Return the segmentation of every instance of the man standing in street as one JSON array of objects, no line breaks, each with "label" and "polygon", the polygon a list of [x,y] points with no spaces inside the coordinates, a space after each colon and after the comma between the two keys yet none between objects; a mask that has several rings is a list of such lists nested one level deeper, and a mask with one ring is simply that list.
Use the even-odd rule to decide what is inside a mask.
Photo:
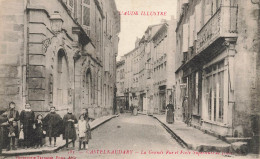
[{"label": "man standing in street", "polygon": [[9,151],[11,147],[12,144],[12,150],[16,150],[15,143],[15,138],[19,137],[18,136],[18,128],[19,114],[17,110],[15,110],[15,104],[14,102],[10,102],[9,105],[9,110],[4,113],[7,115],[8,121],[8,125],[9,123],[8,127],[9,131],[8,138],[8,144],[7,151]]},{"label": "man standing in street", "polygon": [[54,145],[52,146],[56,147],[56,137],[59,137],[60,135],[61,130],[62,126],[62,119],[56,112],[56,108],[54,107],[50,107],[50,113],[48,113],[46,117],[43,120],[44,125],[45,123],[46,136],[49,137],[49,145],[51,148],[52,142],[52,136],[54,139]]},{"label": "man standing in street", "polygon": [[74,114],[72,114],[72,109],[70,108],[68,108],[68,112],[67,113],[64,117],[63,120],[64,132],[63,138],[66,140],[66,147],[68,150],[68,140],[70,139],[72,140],[73,148],[75,148],[76,132],[76,130],[74,124],[76,124],[78,122]]}]

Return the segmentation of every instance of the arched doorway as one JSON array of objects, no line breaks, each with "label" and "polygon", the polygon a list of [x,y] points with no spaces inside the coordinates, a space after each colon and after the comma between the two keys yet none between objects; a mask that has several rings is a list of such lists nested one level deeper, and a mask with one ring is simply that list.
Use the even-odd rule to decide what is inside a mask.
[{"label": "arched doorway", "polygon": [[68,101],[69,97],[68,95],[69,85],[69,73],[67,59],[65,53],[61,48],[58,52],[58,56],[56,74],[56,83],[54,88],[56,92],[56,99],[54,99],[54,106],[56,106],[56,109],[60,110],[64,110],[66,109],[68,105]]}]

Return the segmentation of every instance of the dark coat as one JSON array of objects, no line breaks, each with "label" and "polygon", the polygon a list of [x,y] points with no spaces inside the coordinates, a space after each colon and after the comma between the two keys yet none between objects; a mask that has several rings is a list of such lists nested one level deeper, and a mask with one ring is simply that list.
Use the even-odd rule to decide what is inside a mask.
[{"label": "dark coat", "polygon": [[32,111],[27,111],[23,110],[20,115],[20,121],[23,126],[24,136],[24,140],[28,141],[31,140],[31,134],[35,133],[34,132],[33,127],[35,115],[33,111],[31,110]]},{"label": "dark coat", "polygon": [[0,155],[3,148],[6,148],[7,144],[7,138],[8,134],[6,130],[7,130],[6,128],[6,124],[8,120],[6,116],[2,115],[0,115]]},{"label": "dark coat", "polygon": [[35,128],[36,126],[35,131],[35,137],[36,139],[40,139],[44,137],[43,130],[44,132],[43,124],[42,120],[40,123],[37,119],[35,122]]},{"label": "dark coat", "polygon": [[172,104],[168,104],[166,108],[167,108],[167,112],[166,119],[167,123],[173,123],[174,121],[174,112],[173,114],[174,110],[174,106]]},{"label": "dark coat", "polygon": [[33,127],[35,115],[33,111],[31,110],[32,111],[28,111],[22,110],[21,114],[20,115],[20,121],[24,128],[27,127]]},{"label": "dark coat", "polygon": [[46,136],[49,137],[59,137],[61,133],[62,127],[62,118],[58,114],[54,112],[55,113],[48,113],[46,117],[43,120],[44,126],[45,131],[46,129]]},{"label": "dark coat", "polygon": [[5,113],[7,116],[8,120],[12,118],[14,118],[14,120],[12,121],[8,121],[9,125],[9,133],[13,133],[14,132],[16,137],[18,137],[18,128],[19,114],[17,110],[13,109],[12,110],[10,109],[6,112]]},{"label": "dark coat", "polygon": [[[65,115],[63,119],[64,132],[63,139],[69,139],[76,140],[76,130],[74,124],[76,124],[78,122],[75,116],[76,115],[71,114],[73,113],[69,113]],[[74,120],[74,122],[70,121],[68,121],[69,119]]]}]

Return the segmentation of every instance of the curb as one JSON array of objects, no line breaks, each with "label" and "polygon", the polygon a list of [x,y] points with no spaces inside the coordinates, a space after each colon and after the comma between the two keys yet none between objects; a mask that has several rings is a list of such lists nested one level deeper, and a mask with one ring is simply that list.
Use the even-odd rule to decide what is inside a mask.
[{"label": "curb", "polygon": [[100,126],[101,125],[109,121],[114,118],[119,116],[120,115],[115,115],[105,120],[99,124],[91,128],[91,130],[93,130]]},{"label": "curb", "polygon": [[148,116],[152,117],[161,123],[161,125],[165,128],[167,132],[171,134],[171,135],[183,148],[187,148],[191,149],[189,145],[184,141],[175,133],[167,126],[156,117],[152,115],[150,115]]},{"label": "curb", "polygon": [[[9,157],[11,156],[26,155],[40,154],[53,153],[57,152],[58,151],[66,146],[66,144],[64,144],[62,145],[57,147],[57,148],[50,150],[42,150],[30,152],[25,152],[27,151],[22,152],[6,153],[5,152],[1,154],[0,155],[1,156]],[[120,116],[118,115],[114,115],[112,116],[100,123],[91,128],[91,130],[93,130],[105,123],[116,117]],[[69,141],[70,144],[73,141]]]},{"label": "curb", "polygon": [[231,145],[227,147],[219,147],[207,145],[196,145],[190,144],[186,142],[172,130],[164,123],[161,121],[156,117],[152,115],[150,116],[152,117],[159,121],[162,125],[167,131],[167,132],[171,134],[171,135],[182,147],[187,148],[191,150],[202,152],[214,151],[217,152],[225,152],[230,153],[231,149]]}]

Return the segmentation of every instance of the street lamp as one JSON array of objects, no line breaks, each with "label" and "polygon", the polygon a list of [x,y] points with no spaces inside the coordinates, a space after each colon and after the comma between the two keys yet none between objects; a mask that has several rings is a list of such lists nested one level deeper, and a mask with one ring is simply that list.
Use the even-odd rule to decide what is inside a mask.
[{"label": "street lamp", "polygon": [[58,11],[54,11],[54,12],[55,13],[51,14],[50,19],[51,29],[55,34],[61,31],[62,29],[63,21],[61,17],[61,16]]},{"label": "street lamp", "polygon": [[55,38],[60,31],[61,33],[63,22],[63,21],[61,17],[61,16],[58,11],[54,11],[54,12],[55,13],[51,14],[50,19],[51,30],[53,31],[54,35],[50,38],[48,38],[44,40],[43,40],[42,44],[43,42],[43,51],[46,52],[47,50],[47,49],[51,43],[51,40],[54,36]]}]

